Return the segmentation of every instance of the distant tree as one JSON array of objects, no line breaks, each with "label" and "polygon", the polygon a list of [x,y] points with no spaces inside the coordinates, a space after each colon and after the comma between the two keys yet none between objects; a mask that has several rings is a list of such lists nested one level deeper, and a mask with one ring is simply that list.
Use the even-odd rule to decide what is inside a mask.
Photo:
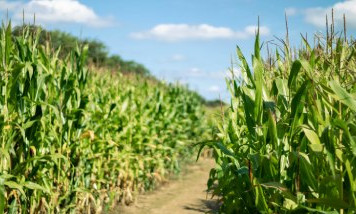
[{"label": "distant tree", "polygon": [[142,75],[148,75],[149,73],[148,69],[147,69],[141,64],[137,63],[134,61],[129,61],[122,63],[120,69],[123,73],[130,73],[135,72]]},{"label": "distant tree", "polygon": [[214,99],[216,100],[205,100],[205,104],[210,107],[226,106],[227,104],[224,102],[218,99]]},{"label": "distant tree", "polygon": [[111,68],[119,70],[121,65],[125,62],[119,55],[113,55],[109,57],[108,58],[106,61],[106,65]]},{"label": "distant tree", "polygon": [[86,44],[88,44],[89,45],[88,56],[91,62],[98,66],[107,66],[107,62],[110,57],[107,49],[108,49],[105,44],[97,40],[91,40],[87,39],[83,41],[80,42]]},{"label": "distant tree", "polygon": [[105,67],[113,71],[118,71],[124,73],[134,73],[142,75],[149,76],[150,74],[149,70],[141,64],[134,61],[126,61],[122,59],[119,55],[110,55],[107,47],[104,43],[98,40],[92,39],[81,39],[68,33],[57,30],[48,31],[39,26],[31,25],[27,26],[18,26],[13,29],[13,35],[18,36],[22,35],[24,27],[29,27],[31,32],[39,31],[39,43],[45,45],[49,43],[52,48],[56,51],[59,47],[61,48],[60,57],[64,58],[66,56],[75,48],[77,44],[88,44],[89,48],[88,55],[88,61],[96,66],[101,67]]}]

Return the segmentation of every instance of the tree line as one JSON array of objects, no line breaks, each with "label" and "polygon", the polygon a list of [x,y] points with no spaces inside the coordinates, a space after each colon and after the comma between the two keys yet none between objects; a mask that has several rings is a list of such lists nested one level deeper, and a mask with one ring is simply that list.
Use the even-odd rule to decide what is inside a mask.
[{"label": "tree line", "polygon": [[20,36],[24,31],[25,27],[30,27],[30,32],[39,31],[39,43],[44,45],[48,42],[54,50],[61,48],[60,52],[59,57],[63,58],[69,54],[76,46],[78,44],[87,44],[89,48],[88,55],[88,63],[101,68],[105,68],[112,71],[118,71],[126,74],[131,73],[139,74],[146,76],[150,76],[149,70],[143,65],[134,61],[130,60],[126,60],[122,59],[120,55],[114,54],[110,54],[107,46],[102,42],[96,39],[80,38],[69,33],[58,30],[47,30],[39,26],[35,25],[31,25],[29,26],[18,26],[14,28],[12,32],[14,36]]}]

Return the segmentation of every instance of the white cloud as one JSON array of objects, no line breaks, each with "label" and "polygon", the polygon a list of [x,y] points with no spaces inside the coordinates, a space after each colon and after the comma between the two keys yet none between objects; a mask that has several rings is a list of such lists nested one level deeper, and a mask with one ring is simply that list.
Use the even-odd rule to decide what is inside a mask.
[{"label": "white cloud", "polygon": [[221,91],[220,87],[216,85],[213,85],[209,87],[208,90],[209,92],[213,92],[216,93]]},{"label": "white cloud", "polygon": [[329,7],[323,8],[324,7],[309,8],[304,11],[305,19],[307,22],[312,24],[318,27],[324,27],[325,25],[325,20],[326,22],[325,16],[328,15],[329,19],[329,25],[331,21],[331,10],[334,9],[334,16],[335,24],[340,25],[343,23],[343,14],[345,14],[346,18],[347,27],[356,28],[356,0],[347,0],[342,2],[336,3],[333,5]]},{"label": "white cloud", "polygon": [[209,79],[213,79],[217,80],[222,81],[226,78],[228,78],[230,79],[234,77],[235,78],[241,78],[242,76],[241,70],[239,68],[235,67],[232,69],[230,68],[224,71],[207,71],[197,68],[193,67],[184,72],[184,76],[188,78],[194,78],[203,79],[201,78]]},{"label": "white cloud", "polygon": [[231,68],[233,69],[229,68],[226,72],[225,78],[226,77],[230,79],[235,78],[237,78],[237,79],[242,77],[242,73],[240,69],[236,67]]},{"label": "white cloud", "polygon": [[285,9],[285,12],[288,18],[288,16],[293,16],[297,14],[298,10],[296,8],[290,7]]},{"label": "white cloud", "polygon": [[208,72],[206,72],[198,68],[190,68],[188,71],[186,76],[193,77],[205,77],[209,76]]},{"label": "white cloud", "polygon": [[[213,39],[246,39],[254,36],[258,26],[249,26],[245,27],[243,31],[235,31],[229,28],[225,27],[216,27],[211,25],[205,24],[196,25],[180,24],[160,24],[147,31],[141,32],[132,33],[130,36],[135,39],[154,39],[171,42],[194,39],[202,39],[206,40]],[[270,31],[266,26],[260,26],[260,35],[268,35]]]},{"label": "white cloud", "polygon": [[3,10],[9,9],[8,10],[13,13],[13,19],[18,20],[16,21],[22,20],[24,10],[26,20],[31,20],[34,14],[36,14],[36,22],[39,23],[75,23],[84,24],[90,26],[99,27],[103,27],[108,26],[112,24],[112,20],[109,18],[104,18],[97,15],[94,10],[76,0],[31,0],[25,3],[21,1],[1,1],[0,6]]}]

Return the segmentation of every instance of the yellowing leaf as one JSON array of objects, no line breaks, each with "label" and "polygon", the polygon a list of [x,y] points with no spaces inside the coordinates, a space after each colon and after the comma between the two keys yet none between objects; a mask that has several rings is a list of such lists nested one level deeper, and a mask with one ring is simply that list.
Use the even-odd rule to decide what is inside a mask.
[{"label": "yellowing leaf", "polygon": [[303,131],[305,134],[307,138],[311,144],[307,145],[315,152],[322,152],[323,148],[323,146],[320,142],[320,140],[318,136],[313,130],[303,127]]}]

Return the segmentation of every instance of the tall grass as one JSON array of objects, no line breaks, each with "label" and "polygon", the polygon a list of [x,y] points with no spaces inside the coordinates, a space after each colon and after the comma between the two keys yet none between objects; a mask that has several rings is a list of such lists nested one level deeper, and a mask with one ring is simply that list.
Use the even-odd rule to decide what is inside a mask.
[{"label": "tall grass", "polygon": [[43,46],[38,44],[38,32],[31,32],[25,28],[21,36],[15,38],[11,37],[11,24],[3,25],[0,35],[0,149],[0,212],[15,213],[101,212],[105,206],[119,202],[128,203],[132,201],[134,191],[141,191],[149,189],[162,180],[170,173],[179,171],[180,161],[185,158],[189,158],[193,152],[191,142],[200,141],[203,136],[204,122],[199,97],[185,88],[177,85],[168,85],[143,79],[138,76],[123,77],[119,74],[89,72],[85,64],[88,51],[87,46],[79,47],[62,60],[58,57],[61,50],[52,50],[49,44]]},{"label": "tall grass", "polygon": [[237,53],[242,75],[226,80],[232,97],[230,107],[218,124],[217,142],[207,144],[214,148],[217,167],[211,170],[208,186],[215,194],[220,196],[222,201],[221,212],[226,213],[283,213],[287,212],[346,213],[353,213],[356,209],[356,60],[354,41],[347,41],[343,35],[335,36],[333,26],[325,39],[316,35],[314,47],[310,45],[306,38],[302,37],[302,46],[297,50],[292,51],[287,42],[282,42],[282,46],[276,48],[275,54],[264,59],[261,55],[261,44],[257,33],[251,69],[238,46]]}]

